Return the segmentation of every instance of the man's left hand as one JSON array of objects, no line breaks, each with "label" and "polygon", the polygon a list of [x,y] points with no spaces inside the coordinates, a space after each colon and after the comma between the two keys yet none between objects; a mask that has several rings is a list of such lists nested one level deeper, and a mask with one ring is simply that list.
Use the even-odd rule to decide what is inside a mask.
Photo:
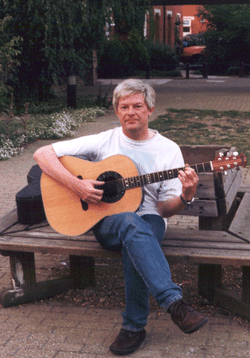
[{"label": "man's left hand", "polygon": [[182,196],[185,201],[191,201],[193,198],[195,194],[197,185],[199,180],[198,176],[195,171],[195,170],[191,168],[187,163],[185,166],[185,171],[180,170],[179,173],[178,177],[180,180],[182,184]]}]

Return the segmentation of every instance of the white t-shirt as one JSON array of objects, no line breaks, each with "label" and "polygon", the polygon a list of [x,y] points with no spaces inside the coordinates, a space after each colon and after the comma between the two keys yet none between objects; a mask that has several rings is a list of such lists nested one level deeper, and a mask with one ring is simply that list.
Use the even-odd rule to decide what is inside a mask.
[{"label": "white t-shirt", "polygon": [[[164,137],[156,131],[154,136],[149,139],[141,141],[132,140],[124,134],[121,127],[120,127],[96,134],[65,141],[61,141],[53,144],[53,147],[57,156],[60,157],[65,155],[80,156],[86,160],[97,162],[114,155],[120,154],[125,155],[135,162],[138,172],[139,175],[184,167],[184,162],[181,151],[178,145],[172,141]],[[171,197],[180,195],[182,191],[182,186],[180,180],[177,178],[143,186],[143,201],[137,212],[138,215],[153,214],[159,215],[157,201],[163,201]]]}]

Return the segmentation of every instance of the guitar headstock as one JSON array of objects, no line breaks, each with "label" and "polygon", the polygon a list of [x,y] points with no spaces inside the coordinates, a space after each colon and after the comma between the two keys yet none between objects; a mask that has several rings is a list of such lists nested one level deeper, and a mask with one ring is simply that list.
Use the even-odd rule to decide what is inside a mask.
[{"label": "guitar headstock", "polygon": [[247,163],[246,156],[242,153],[239,154],[236,152],[232,154],[234,155],[224,156],[223,155],[216,157],[214,161],[212,161],[213,170],[215,171],[222,172],[231,169],[241,167],[239,166],[245,167]]}]

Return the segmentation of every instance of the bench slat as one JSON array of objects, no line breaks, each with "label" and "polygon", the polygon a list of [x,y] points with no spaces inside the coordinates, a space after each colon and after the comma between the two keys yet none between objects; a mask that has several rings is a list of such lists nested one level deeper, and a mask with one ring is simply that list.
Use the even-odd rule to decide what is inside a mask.
[{"label": "bench slat", "polygon": [[208,242],[229,242],[236,243],[240,242],[244,243],[246,242],[224,231],[206,230],[190,230],[174,228],[168,228],[166,232],[165,237],[167,240],[172,240],[174,241],[180,239],[184,241],[185,240],[195,240],[199,242],[203,241]]},{"label": "bench slat", "polygon": [[229,232],[236,234],[245,239],[250,241],[250,222],[249,218],[250,202],[250,193],[245,193],[237,211],[231,224],[229,228]]},{"label": "bench slat", "polygon": [[[243,242],[237,245],[234,243],[219,243],[215,245],[213,244],[212,248],[207,245],[202,246],[202,242],[170,240],[165,239],[162,248],[165,255],[170,259],[194,263],[208,263],[233,264],[250,265],[250,245]],[[2,251],[17,251],[30,252],[51,253],[73,255],[79,255],[95,257],[117,257],[121,253],[104,250],[97,241],[74,240],[70,239],[60,240],[51,240],[43,238],[36,239],[32,238],[14,237],[6,236],[0,239],[0,247]]]},{"label": "bench slat", "polygon": [[199,241],[181,240],[175,239],[177,240],[167,240],[163,241],[163,247],[178,247],[176,248],[182,247],[187,249],[188,250],[191,248],[196,248],[219,250],[241,250],[248,251],[250,256],[250,244],[245,243],[240,243],[220,242],[209,242]]},{"label": "bench slat", "polygon": [[40,253],[61,254],[81,256],[102,257],[118,256],[116,255],[121,253],[104,250],[101,246],[97,241],[93,242],[88,242],[81,240],[82,241],[68,239],[64,240],[51,240],[43,238],[36,239],[32,238],[17,237],[9,236],[5,236],[4,238],[0,238],[0,251],[11,251],[34,252]]},{"label": "bench slat", "polygon": [[164,254],[170,262],[180,262],[200,264],[212,264],[231,265],[235,265],[250,266],[250,252],[245,252],[241,250],[224,250],[204,249],[188,248],[190,249],[182,248],[167,247],[162,249]]},{"label": "bench slat", "polygon": [[195,199],[195,201],[188,208],[188,210],[185,209],[179,212],[177,215],[186,215],[193,216],[212,217],[218,217],[218,212],[217,201],[215,200],[207,200]]}]

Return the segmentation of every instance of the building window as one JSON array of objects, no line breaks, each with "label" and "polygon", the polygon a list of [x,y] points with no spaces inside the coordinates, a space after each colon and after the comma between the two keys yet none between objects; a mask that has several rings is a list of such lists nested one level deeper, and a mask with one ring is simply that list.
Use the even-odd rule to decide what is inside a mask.
[{"label": "building window", "polygon": [[189,34],[191,34],[192,30],[191,32],[191,19],[185,18],[183,20],[183,36],[185,36]]},{"label": "building window", "polygon": [[154,10],[155,16],[155,27],[156,25],[155,32],[155,39],[156,41],[160,41],[160,36],[161,28],[160,23],[161,11],[160,9],[156,9]]},{"label": "building window", "polygon": [[156,16],[158,14],[159,17],[161,14],[161,10],[159,9],[155,9],[154,12]]}]

